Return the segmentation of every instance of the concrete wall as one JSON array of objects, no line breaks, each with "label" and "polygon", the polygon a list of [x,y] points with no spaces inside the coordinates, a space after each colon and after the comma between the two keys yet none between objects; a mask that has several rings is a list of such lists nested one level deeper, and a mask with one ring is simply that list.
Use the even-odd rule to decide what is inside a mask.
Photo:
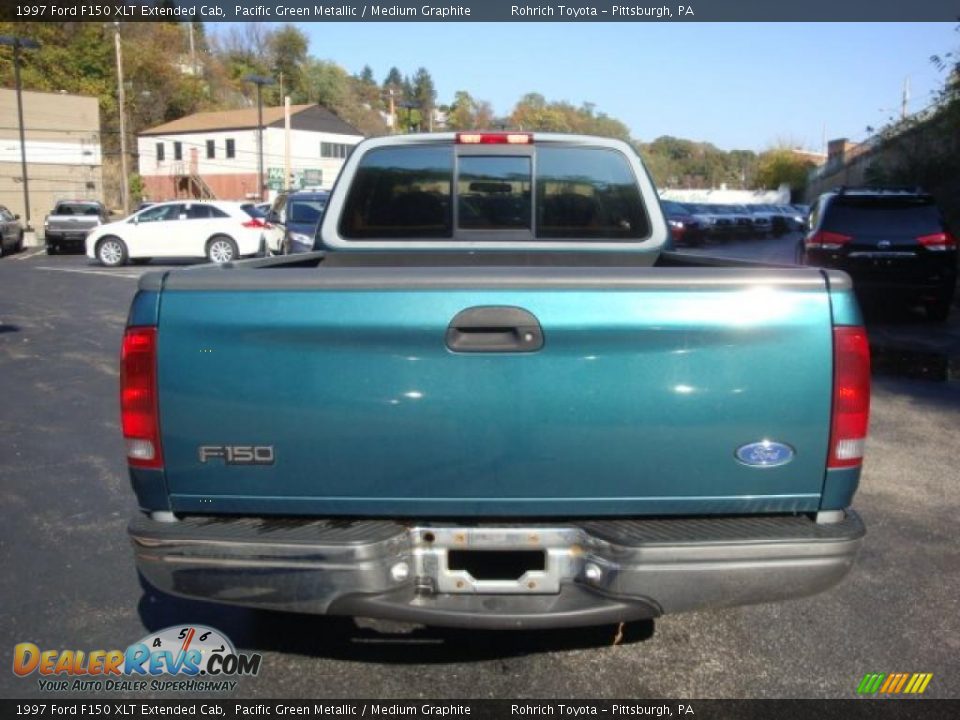
[{"label": "concrete wall", "polygon": [[[102,153],[100,141],[99,105],[96,98],[75,95],[24,91],[22,95],[30,198],[30,218],[34,229],[42,230],[43,219],[57,200],[75,198],[103,201]],[[15,90],[0,89],[0,202],[26,221],[27,214],[24,202],[16,96]]]},{"label": "concrete wall", "polygon": [[714,189],[666,189],[661,191],[661,197],[666,200],[681,202],[724,204],[762,204],[783,205],[790,204],[790,188],[784,184],[776,191],[761,191]]},{"label": "concrete wall", "polygon": [[869,169],[883,153],[882,145],[874,142],[852,143],[845,139],[830,140],[829,146],[828,159],[825,165],[814,170],[809,175],[805,198],[809,204],[823,192],[842,185],[851,186],[868,184],[867,176]]},{"label": "concrete wall", "polygon": [[960,100],[952,104],[936,105],[911,117],[858,147],[852,158],[849,153],[844,155],[842,163],[831,164],[810,175],[807,193],[808,200],[812,200],[822,193],[840,186],[889,185],[913,187],[919,186],[933,195],[955,234],[960,234]]}]

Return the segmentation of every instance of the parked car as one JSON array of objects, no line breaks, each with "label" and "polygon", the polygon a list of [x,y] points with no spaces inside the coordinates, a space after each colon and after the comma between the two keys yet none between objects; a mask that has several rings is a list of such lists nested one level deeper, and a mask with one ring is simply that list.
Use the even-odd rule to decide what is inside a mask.
[{"label": "parked car", "polygon": [[127,261],[146,262],[155,257],[205,257],[214,263],[224,263],[260,252],[265,223],[245,212],[241,203],[222,201],[203,201],[192,200],[157,203],[121,221],[100,226],[86,237],[86,255],[109,267],[124,265]]},{"label": "parked car", "polygon": [[799,223],[796,229],[806,231],[808,227],[808,222],[810,211],[810,206],[802,204],[794,204],[787,207],[794,209],[795,213],[792,217],[793,219],[798,221]]},{"label": "parked car", "polygon": [[19,252],[23,249],[24,235],[24,229],[20,221],[20,216],[12,212],[4,206],[0,206],[0,257],[9,252]]},{"label": "parked car", "polygon": [[268,228],[265,233],[267,251],[276,254],[288,254],[296,252],[306,252],[313,249],[317,227],[327,203],[330,193],[325,191],[296,191],[292,192],[281,192],[274,201],[266,218]]},{"label": "parked car", "polygon": [[58,202],[44,221],[44,236],[47,254],[56,255],[68,249],[82,250],[87,234],[99,226],[110,222],[109,212],[101,202],[85,200],[64,200]]},{"label": "parked car", "polygon": [[797,258],[801,264],[844,270],[852,276],[855,288],[861,296],[878,296],[899,298],[906,302],[921,302],[932,320],[943,321],[948,317],[957,281],[957,241],[948,228],[932,196],[921,191],[877,188],[842,188],[820,196],[812,210],[808,235],[798,244]]},{"label": "parked car", "polygon": [[757,232],[753,216],[749,209],[743,205],[725,204],[716,206],[722,211],[726,213],[731,217],[733,224],[733,230],[735,234],[742,237],[755,235]]},{"label": "parked car", "polygon": [[729,237],[733,231],[733,221],[729,215],[720,211],[713,205],[697,203],[684,203],[684,206],[705,230],[707,236],[715,239]]},{"label": "parked car", "polygon": [[690,212],[685,206],[680,203],[663,200],[661,204],[675,244],[679,246],[688,245],[701,245],[705,237],[705,231],[700,222]]},{"label": "parked car", "polygon": [[265,221],[266,216],[269,211],[269,204],[263,203],[258,203],[258,204],[247,202],[241,203],[241,208],[251,217],[258,218]]},{"label": "parked car", "polygon": [[762,236],[770,234],[774,234],[777,224],[775,220],[778,214],[768,206],[760,204],[738,205],[750,213],[753,224],[753,233],[758,236]]},{"label": "parked car", "polygon": [[806,219],[806,215],[800,212],[791,205],[768,205],[773,215],[773,235],[781,235],[798,230],[802,230]]}]

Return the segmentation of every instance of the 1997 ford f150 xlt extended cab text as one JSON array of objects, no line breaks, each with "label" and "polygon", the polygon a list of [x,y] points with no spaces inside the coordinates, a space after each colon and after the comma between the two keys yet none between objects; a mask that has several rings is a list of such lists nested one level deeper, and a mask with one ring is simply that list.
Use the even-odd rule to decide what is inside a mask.
[{"label": "1997 ford f150 xlt extended cab text", "polygon": [[130,312],[122,356],[122,414],[132,482],[143,513],[129,525],[138,569],[150,584],[168,593],[248,606],[476,627],[542,627],[614,623],[692,609],[771,601],[815,593],[836,584],[850,569],[865,529],[849,505],[858,485],[869,410],[869,354],[861,317],[846,274],[810,268],[774,267],[674,254],[654,187],[635,152],[623,142],[587,137],[514,133],[417,135],[366,140],[349,157],[321,222],[316,253],[144,275]]}]

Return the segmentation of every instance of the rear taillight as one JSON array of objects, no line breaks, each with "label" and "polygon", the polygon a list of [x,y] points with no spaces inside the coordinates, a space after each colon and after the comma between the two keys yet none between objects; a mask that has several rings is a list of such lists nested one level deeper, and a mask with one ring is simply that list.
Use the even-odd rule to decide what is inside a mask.
[{"label": "rear taillight", "polygon": [[123,340],[121,362],[121,407],[122,429],[127,451],[128,463],[133,466],[149,468],[161,468],[163,463],[159,432],[156,372],[156,350],[157,336],[155,327],[131,327],[126,330]]},{"label": "rear taillight", "polygon": [[834,332],[834,379],[832,416],[828,468],[856,467],[862,463],[869,419],[870,395],[870,356],[867,335],[864,327],[835,327]]},{"label": "rear taillight", "polygon": [[826,231],[819,231],[805,239],[805,245],[807,249],[823,249],[828,250],[835,249],[839,249],[852,240],[852,236]]},{"label": "rear taillight", "polygon": [[917,238],[917,242],[928,250],[939,251],[953,250],[957,248],[957,240],[949,232],[942,232],[923,236]]},{"label": "rear taillight", "polygon": [[252,218],[247,221],[242,223],[242,227],[250,229],[260,229],[268,227],[266,223],[262,220],[258,218]]},{"label": "rear taillight", "polygon": [[533,135],[530,133],[456,133],[456,144],[533,144]]}]

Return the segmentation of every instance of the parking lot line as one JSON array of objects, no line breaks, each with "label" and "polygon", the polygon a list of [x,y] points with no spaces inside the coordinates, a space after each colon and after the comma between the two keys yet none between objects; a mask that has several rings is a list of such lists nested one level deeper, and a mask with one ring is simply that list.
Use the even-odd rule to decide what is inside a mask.
[{"label": "parking lot line", "polygon": [[35,248],[31,250],[24,251],[18,254],[11,259],[19,261],[29,259],[38,255],[46,253],[46,249],[41,247],[42,248]]},{"label": "parking lot line", "polygon": [[86,274],[91,274],[130,279],[138,279],[142,273],[134,274],[129,274],[121,272],[115,272],[100,270],[72,268],[61,268],[45,266],[36,266],[35,269]]}]

